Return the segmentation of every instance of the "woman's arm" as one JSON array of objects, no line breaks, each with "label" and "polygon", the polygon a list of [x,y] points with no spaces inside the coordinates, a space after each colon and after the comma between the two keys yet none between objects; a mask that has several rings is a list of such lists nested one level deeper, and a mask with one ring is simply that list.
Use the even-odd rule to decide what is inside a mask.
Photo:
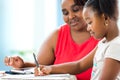
[{"label": "woman's arm", "polygon": [[54,31],[42,45],[39,51],[37,58],[39,63],[43,65],[49,65],[54,63],[55,58],[55,54],[54,54],[56,47],[57,40],[58,36],[58,30]]},{"label": "woman's arm", "polygon": [[[55,58],[54,51],[56,47],[56,45],[58,34],[58,30],[55,30],[44,42],[40,48],[38,54],[37,58],[39,63],[40,64],[44,65],[48,65],[53,64]],[[24,63],[24,67],[35,67],[36,65],[34,63],[26,62]]]}]

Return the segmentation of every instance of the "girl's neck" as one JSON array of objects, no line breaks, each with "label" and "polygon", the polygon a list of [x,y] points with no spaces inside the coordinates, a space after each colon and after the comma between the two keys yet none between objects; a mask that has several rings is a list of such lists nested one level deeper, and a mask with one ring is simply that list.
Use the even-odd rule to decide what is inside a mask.
[{"label": "girl's neck", "polygon": [[114,24],[111,24],[111,26],[109,26],[109,28],[106,38],[107,42],[111,41],[112,40],[119,35],[119,30],[117,24],[118,23]]}]

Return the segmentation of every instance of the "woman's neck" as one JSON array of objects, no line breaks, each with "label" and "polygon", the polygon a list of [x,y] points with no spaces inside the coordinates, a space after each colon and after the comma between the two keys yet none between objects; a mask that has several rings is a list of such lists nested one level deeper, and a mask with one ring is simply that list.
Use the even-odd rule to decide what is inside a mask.
[{"label": "woman's neck", "polygon": [[90,33],[87,31],[71,31],[71,36],[73,40],[75,43],[80,44],[84,42],[90,38]]}]

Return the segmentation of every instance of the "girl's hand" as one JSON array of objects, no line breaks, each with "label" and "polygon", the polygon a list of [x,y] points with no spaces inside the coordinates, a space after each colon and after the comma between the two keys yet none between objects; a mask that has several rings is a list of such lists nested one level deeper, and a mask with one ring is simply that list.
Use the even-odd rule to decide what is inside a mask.
[{"label": "girl's hand", "polygon": [[46,66],[42,65],[39,67],[35,67],[34,72],[35,76],[41,76],[50,74],[52,70],[51,66]]}]

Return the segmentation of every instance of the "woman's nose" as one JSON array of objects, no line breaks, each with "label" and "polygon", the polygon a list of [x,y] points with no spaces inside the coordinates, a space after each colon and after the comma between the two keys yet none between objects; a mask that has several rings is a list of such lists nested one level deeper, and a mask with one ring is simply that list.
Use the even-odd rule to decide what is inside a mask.
[{"label": "woman's nose", "polygon": [[69,19],[73,19],[75,16],[76,15],[72,12],[70,13],[69,14]]}]

